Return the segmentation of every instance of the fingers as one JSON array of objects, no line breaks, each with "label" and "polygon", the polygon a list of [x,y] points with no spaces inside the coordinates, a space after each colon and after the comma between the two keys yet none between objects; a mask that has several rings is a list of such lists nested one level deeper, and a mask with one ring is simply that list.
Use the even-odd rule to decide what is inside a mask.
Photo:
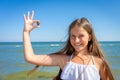
[{"label": "fingers", "polygon": [[24,13],[24,21],[26,21],[26,15]]},{"label": "fingers", "polygon": [[31,16],[29,10],[27,14],[28,15],[24,15],[24,22],[28,24],[26,25],[32,26],[34,28],[38,28],[40,24],[40,21],[38,20],[33,20],[34,15],[34,11],[33,10]]},{"label": "fingers", "polygon": [[33,10],[31,16],[29,10],[26,16],[24,13],[24,20],[30,20],[31,19],[32,20],[34,16],[34,12]]},{"label": "fingers", "polygon": [[34,11],[32,11],[32,14],[30,18],[33,19],[34,15]]},{"label": "fingers", "polygon": [[28,11],[27,19],[29,20],[30,18],[30,12]]}]

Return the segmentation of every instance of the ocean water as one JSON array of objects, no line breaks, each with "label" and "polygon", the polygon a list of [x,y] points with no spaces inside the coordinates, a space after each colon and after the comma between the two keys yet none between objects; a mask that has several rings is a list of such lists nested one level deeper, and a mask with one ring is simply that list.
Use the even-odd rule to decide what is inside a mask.
[{"label": "ocean water", "polygon": [[[4,79],[2,78],[3,76],[6,77],[6,75],[7,75],[20,72],[24,71],[28,71],[34,68],[34,65],[28,63],[24,61],[23,47],[23,43],[21,42],[0,42],[0,80]],[[120,42],[100,42],[100,45],[103,50],[105,56],[109,63],[114,75],[115,79],[116,80],[120,80],[120,76],[119,78],[120,72]],[[64,42],[32,42],[32,44],[35,54],[47,54],[55,52],[59,50],[64,46]],[[39,71],[44,72],[56,73],[55,74],[58,72],[59,68],[57,67],[41,67],[37,70]],[[46,77],[45,75],[44,77]],[[6,78],[5,80],[7,80]],[[18,80],[17,78],[16,80]]]}]

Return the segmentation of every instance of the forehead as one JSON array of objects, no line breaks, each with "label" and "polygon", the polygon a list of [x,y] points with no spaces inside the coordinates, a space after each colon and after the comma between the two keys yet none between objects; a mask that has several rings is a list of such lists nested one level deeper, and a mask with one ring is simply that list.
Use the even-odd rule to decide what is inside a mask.
[{"label": "forehead", "polygon": [[72,28],[71,27],[70,34],[78,35],[76,34],[88,34],[86,30],[82,27],[78,26],[76,26]]}]

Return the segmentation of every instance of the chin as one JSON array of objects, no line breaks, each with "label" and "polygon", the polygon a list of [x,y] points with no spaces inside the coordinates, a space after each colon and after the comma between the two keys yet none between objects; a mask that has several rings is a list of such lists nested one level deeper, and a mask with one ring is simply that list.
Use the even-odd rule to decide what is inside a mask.
[{"label": "chin", "polygon": [[75,50],[75,52],[80,52],[82,50]]},{"label": "chin", "polygon": [[80,51],[84,50],[84,48],[82,48],[74,50],[77,52],[82,52]]}]

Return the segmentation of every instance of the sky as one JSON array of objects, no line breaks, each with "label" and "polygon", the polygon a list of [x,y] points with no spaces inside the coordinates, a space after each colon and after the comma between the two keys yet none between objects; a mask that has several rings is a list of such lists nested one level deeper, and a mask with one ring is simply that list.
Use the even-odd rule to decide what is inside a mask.
[{"label": "sky", "polygon": [[62,41],[66,40],[69,26],[72,21],[78,18],[85,17],[89,20],[92,25],[94,29],[95,34],[99,42],[100,41],[120,41],[120,1],[118,0],[0,0],[0,42],[22,42],[22,40],[23,36],[22,36],[24,25],[23,15],[26,14],[29,10],[30,12],[33,10],[35,11],[34,20],[40,20],[40,27],[35,29],[30,33],[31,39],[31,41]]}]

